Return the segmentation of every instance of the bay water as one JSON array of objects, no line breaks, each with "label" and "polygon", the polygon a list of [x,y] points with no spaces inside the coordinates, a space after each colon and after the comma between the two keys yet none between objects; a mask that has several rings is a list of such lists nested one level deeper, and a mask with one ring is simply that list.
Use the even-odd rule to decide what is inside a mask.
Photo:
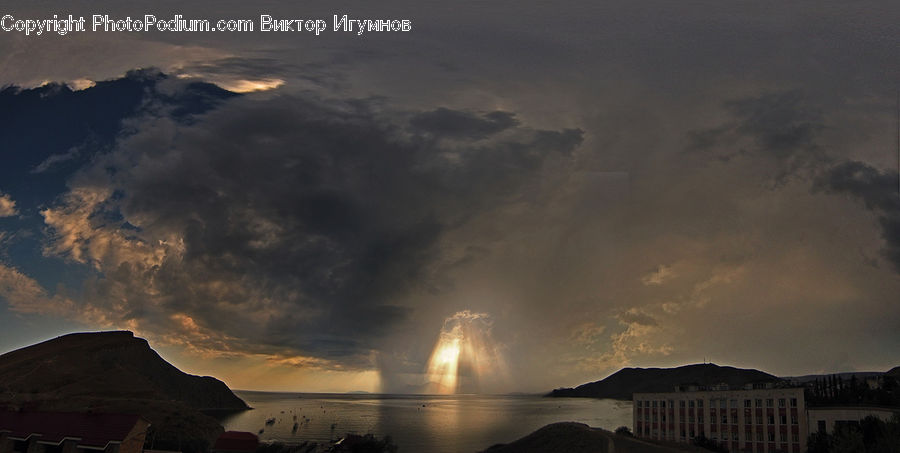
[{"label": "bay water", "polygon": [[283,393],[236,391],[237,395],[255,409],[224,417],[221,421],[227,430],[257,432],[261,441],[277,441],[294,444],[309,441],[325,442],[339,439],[347,433],[362,434],[372,433],[380,437],[389,435],[402,453],[475,453],[498,443],[508,443],[526,435],[547,424],[564,421],[573,421],[611,430],[623,425],[630,427],[632,418],[632,402],[604,399],[574,398],[551,398],[535,395],[424,395]]}]

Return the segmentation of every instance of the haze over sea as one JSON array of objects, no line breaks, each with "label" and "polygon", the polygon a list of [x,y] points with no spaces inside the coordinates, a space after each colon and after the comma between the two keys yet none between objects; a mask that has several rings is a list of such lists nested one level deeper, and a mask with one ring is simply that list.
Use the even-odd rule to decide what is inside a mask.
[{"label": "haze over sea", "polygon": [[[254,410],[235,414],[222,420],[225,429],[258,433],[262,429],[260,440],[293,443],[338,439],[346,433],[390,435],[401,452],[428,452],[439,453],[476,452],[498,443],[508,443],[550,423],[562,421],[575,421],[612,430],[621,425],[631,426],[631,402],[617,400],[580,398],[548,398],[532,395],[432,395],[339,394],[280,393],[236,391]],[[273,418],[275,423],[266,425]],[[295,419],[298,426],[294,432]]]}]

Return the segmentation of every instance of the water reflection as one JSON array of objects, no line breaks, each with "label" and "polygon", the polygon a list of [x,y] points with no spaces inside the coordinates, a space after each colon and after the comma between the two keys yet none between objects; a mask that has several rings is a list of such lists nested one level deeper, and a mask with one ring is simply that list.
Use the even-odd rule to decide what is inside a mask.
[{"label": "water reflection", "polygon": [[[497,443],[509,442],[547,424],[560,421],[577,421],[608,429],[631,424],[631,403],[609,400],[544,398],[537,396],[440,395],[436,396],[262,393],[258,392],[237,392],[254,410],[228,416],[222,420],[225,429],[255,432],[262,430],[260,439],[297,443],[305,441],[326,441],[339,438],[346,433],[390,435],[403,452],[427,451],[442,452],[478,451]],[[268,419],[274,419],[273,423],[266,425]],[[298,423],[298,429],[293,431],[294,423]]]}]

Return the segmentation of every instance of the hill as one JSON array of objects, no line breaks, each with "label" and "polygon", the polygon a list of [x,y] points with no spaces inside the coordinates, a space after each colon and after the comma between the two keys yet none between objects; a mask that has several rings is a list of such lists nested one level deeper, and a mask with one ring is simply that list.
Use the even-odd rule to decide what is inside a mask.
[{"label": "hill", "polygon": [[584,424],[572,422],[562,422],[548,425],[522,438],[508,444],[498,444],[489,448],[481,453],[551,453],[556,452],[579,453],[629,453],[633,452],[656,453],[709,452],[695,446],[687,444],[668,444],[654,443],[628,436],[590,427]]},{"label": "hill", "polygon": [[693,383],[701,385],[712,385],[723,383],[736,388],[752,382],[778,381],[777,377],[757,370],[737,368],[712,364],[695,364],[674,368],[624,368],[602,380],[581,385],[575,388],[563,388],[554,390],[546,396],[559,397],[586,397],[630,400],[634,392],[672,392],[677,384]]},{"label": "hill", "polygon": [[200,410],[245,410],[250,408],[222,382],[214,378],[186,374],[167,362],[150,347],[147,341],[127,331],[70,334],[4,354],[0,356],[0,407],[31,410],[115,412],[140,414],[152,422],[151,435],[159,449],[170,437],[182,442],[186,439],[194,439],[198,443],[213,440],[223,428],[213,419]]}]

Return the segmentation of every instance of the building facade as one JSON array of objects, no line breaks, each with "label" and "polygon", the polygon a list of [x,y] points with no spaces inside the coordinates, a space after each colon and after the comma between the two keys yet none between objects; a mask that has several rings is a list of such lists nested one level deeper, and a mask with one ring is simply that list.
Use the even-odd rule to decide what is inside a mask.
[{"label": "building facade", "polygon": [[633,430],[636,437],[676,442],[692,442],[701,436],[734,452],[772,453],[776,452],[797,453],[805,452],[808,433],[807,414],[803,388],[769,388],[730,390],[720,387],[703,391],[695,386],[684,391],[660,393],[635,393],[633,397]]}]

